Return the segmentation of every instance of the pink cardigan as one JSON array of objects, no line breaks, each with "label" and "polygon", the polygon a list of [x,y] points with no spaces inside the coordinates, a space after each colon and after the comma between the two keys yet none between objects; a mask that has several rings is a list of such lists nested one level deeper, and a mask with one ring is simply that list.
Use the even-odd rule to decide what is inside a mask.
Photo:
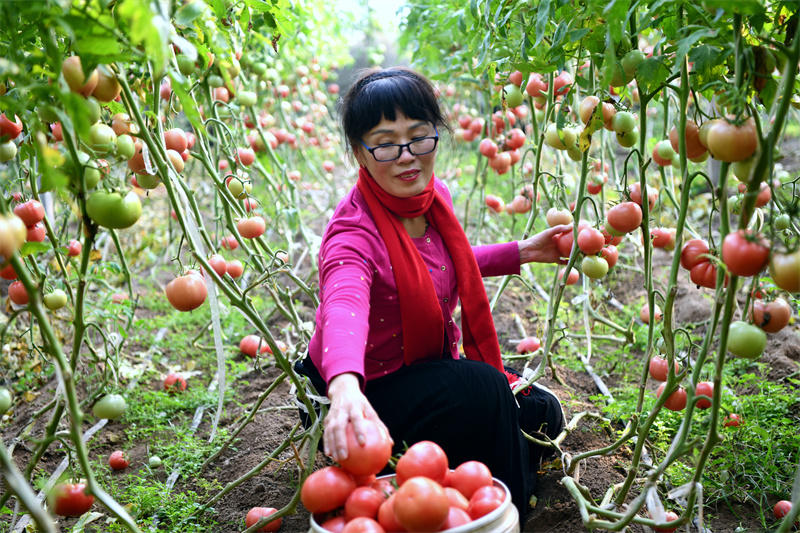
[{"label": "pink cardigan", "polygon": [[[326,383],[339,374],[353,372],[360,376],[363,390],[365,382],[394,372],[405,364],[401,350],[403,339],[397,290],[387,251],[362,194],[354,187],[340,202],[324,234],[319,255],[320,305],[316,313],[316,328],[309,345],[309,354]],[[458,302],[454,267],[440,234],[429,226],[424,237],[412,239],[430,271],[442,310],[451,356],[458,359],[459,328],[451,316]],[[482,276],[486,277],[519,273],[520,266],[518,242],[472,247]],[[448,188],[437,178],[434,185],[452,207],[452,201]]]}]

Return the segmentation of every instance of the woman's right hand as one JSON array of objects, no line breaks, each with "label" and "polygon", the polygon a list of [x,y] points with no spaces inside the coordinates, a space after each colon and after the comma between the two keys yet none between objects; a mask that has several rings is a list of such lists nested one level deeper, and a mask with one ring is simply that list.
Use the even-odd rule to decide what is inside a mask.
[{"label": "woman's right hand", "polygon": [[328,388],[328,396],[331,402],[328,412],[323,422],[324,426],[323,441],[325,453],[337,462],[348,457],[346,431],[348,423],[352,422],[355,436],[359,444],[363,445],[366,440],[364,420],[369,420],[376,423],[382,430],[386,432],[386,436],[391,440],[388,430],[380,419],[368,400],[361,391],[359,377],[353,373],[346,373],[335,376],[330,382]]}]

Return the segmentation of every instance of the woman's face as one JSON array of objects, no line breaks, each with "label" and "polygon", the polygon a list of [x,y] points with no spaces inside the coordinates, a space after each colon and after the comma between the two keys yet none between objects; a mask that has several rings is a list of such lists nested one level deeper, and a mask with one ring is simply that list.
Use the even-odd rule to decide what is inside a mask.
[{"label": "woman's face", "polygon": [[[407,147],[403,148],[400,157],[392,161],[378,162],[373,156],[360,142],[355,153],[357,161],[367,169],[384,191],[396,197],[407,198],[420,194],[428,184],[433,174],[436,150],[424,155],[413,155]],[[437,135],[433,124],[422,120],[410,119],[398,111],[396,121],[390,121],[385,118],[376,126],[364,135],[362,140],[365,145],[371,148],[387,144],[405,144],[424,137],[431,137]]]}]

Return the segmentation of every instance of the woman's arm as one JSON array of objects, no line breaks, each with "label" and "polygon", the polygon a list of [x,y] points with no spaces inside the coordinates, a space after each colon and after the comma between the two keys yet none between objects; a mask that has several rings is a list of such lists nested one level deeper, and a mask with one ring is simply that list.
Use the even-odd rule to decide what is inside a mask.
[{"label": "woman's arm", "polygon": [[519,265],[531,262],[567,264],[561,260],[556,245],[556,237],[561,234],[572,230],[572,225],[559,225],[541,232],[525,240],[502,244],[495,244],[476,246],[472,246],[482,277],[520,274]]}]

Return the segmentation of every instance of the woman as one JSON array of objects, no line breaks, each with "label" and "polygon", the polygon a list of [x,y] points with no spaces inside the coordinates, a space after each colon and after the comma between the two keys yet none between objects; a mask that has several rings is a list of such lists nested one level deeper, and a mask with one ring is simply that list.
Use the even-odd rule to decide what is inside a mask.
[{"label": "woman", "polygon": [[[563,415],[557,397],[533,386],[523,404],[535,406],[522,414],[508,384],[515,376],[506,375],[482,277],[518,273],[522,262],[560,262],[554,238],[572,226],[557,226],[521,242],[471,247],[455,215],[448,190],[433,174],[440,131],[449,130],[430,81],[410,70],[393,68],[366,73],[354,84],[340,102],[344,134],[360,167],[358,183],[338,206],[326,230],[320,249],[320,304],[307,358],[296,368],[332,401],[324,423],[324,449],[336,462],[348,455],[345,429],[351,422],[357,439],[363,443],[364,420],[374,421],[392,436],[396,453],[421,440],[435,441],[447,452],[451,468],[471,459],[483,462],[507,485],[523,518],[535,479],[531,469],[543,450],[530,449],[520,430],[520,420],[527,420],[526,431],[544,431],[553,438],[563,427]],[[452,316],[460,298],[465,359],[459,359],[458,344],[461,333]]]}]

